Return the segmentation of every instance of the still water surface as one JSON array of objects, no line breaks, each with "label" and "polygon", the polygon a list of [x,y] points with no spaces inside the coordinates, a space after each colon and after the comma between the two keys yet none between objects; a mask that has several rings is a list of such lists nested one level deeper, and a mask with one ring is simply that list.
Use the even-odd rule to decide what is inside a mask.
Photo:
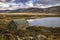
[{"label": "still water surface", "polygon": [[53,27],[60,27],[60,17],[46,17],[46,18],[34,19],[27,20],[29,24],[29,26],[34,26],[35,25],[42,26]]}]

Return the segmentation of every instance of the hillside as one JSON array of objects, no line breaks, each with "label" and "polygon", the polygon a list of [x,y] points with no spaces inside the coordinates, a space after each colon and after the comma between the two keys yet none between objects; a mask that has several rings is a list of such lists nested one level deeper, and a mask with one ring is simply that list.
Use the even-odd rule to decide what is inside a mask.
[{"label": "hillside", "polygon": [[5,13],[3,12],[10,13],[20,13],[27,12],[38,13],[60,13],[60,6],[54,6],[56,7],[44,8],[27,8],[14,10],[0,10],[0,13]]}]

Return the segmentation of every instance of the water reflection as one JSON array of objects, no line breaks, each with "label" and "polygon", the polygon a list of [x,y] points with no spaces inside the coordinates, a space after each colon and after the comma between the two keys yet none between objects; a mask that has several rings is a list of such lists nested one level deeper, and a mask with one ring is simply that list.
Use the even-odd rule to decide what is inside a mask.
[{"label": "water reflection", "polygon": [[29,24],[29,26],[34,26],[35,25],[42,26],[53,27],[60,27],[60,17],[46,17],[46,18],[34,19],[27,20]]}]

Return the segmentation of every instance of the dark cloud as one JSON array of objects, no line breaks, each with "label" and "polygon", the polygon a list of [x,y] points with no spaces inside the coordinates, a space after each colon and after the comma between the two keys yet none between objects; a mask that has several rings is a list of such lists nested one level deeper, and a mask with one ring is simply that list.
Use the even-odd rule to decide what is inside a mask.
[{"label": "dark cloud", "polygon": [[[60,0],[21,0],[19,1],[23,3],[23,4],[27,3],[27,5],[29,1],[30,2],[34,5],[32,6],[37,6],[37,4],[41,4],[44,6],[54,6],[52,5],[60,4]],[[38,6],[40,7],[42,5]]]},{"label": "dark cloud", "polygon": [[27,2],[29,0],[20,0],[20,2]]},{"label": "dark cloud", "polygon": [[45,5],[49,4],[53,4],[60,3],[60,0],[37,0],[33,3],[36,4],[36,3],[43,4],[47,4]]},{"label": "dark cloud", "polygon": [[60,0],[14,0],[17,2],[28,3],[26,2],[32,1],[34,5],[35,4],[37,3],[40,4],[45,4],[45,5],[49,4],[53,4],[60,3]]},{"label": "dark cloud", "polygon": [[20,2],[24,3],[28,1],[29,0],[16,0],[16,2]]},{"label": "dark cloud", "polygon": [[[8,7],[4,5],[11,5],[14,6],[15,5],[15,7],[14,8],[12,7],[12,9],[10,9],[11,7],[10,6],[6,10],[8,9],[8,10],[15,10],[15,9],[19,9],[19,8],[29,8],[29,7],[37,7],[37,8],[48,8],[48,7],[52,7],[52,6],[60,6],[60,0],[0,0],[0,1],[4,1],[4,3],[0,3],[3,4],[2,6],[0,6],[1,7],[3,8],[4,11],[5,7]],[[6,4],[6,2],[8,3]],[[13,5],[12,4],[13,4]],[[16,5],[15,5],[16,4]]]}]

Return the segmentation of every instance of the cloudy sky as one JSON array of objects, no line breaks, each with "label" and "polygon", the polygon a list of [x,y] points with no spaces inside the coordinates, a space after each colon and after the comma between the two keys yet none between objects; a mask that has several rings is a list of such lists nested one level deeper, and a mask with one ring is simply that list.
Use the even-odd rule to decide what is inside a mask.
[{"label": "cloudy sky", "polygon": [[55,4],[60,3],[60,0],[16,0],[16,2],[20,2],[24,3],[31,2],[34,4],[38,3],[39,4]]},{"label": "cloudy sky", "polygon": [[16,0],[16,2],[27,3],[31,3],[35,5],[36,4],[48,5],[51,5],[60,4],[60,0]]},{"label": "cloudy sky", "polygon": [[[53,6],[59,6],[60,4],[60,0],[15,0],[15,2],[19,3],[25,6],[37,7],[42,7],[42,8]],[[44,7],[44,6],[45,6],[46,7]]]},{"label": "cloudy sky", "polygon": [[[60,6],[60,0],[6,0],[6,2],[3,2],[4,4],[4,5],[1,3],[1,1],[5,1],[5,0],[0,0],[0,5],[2,5],[4,7],[7,3],[8,5],[12,5],[13,6],[14,5],[15,7],[18,6],[18,9],[20,7],[20,8],[30,8],[30,7],[37,7],[37,8],[48,8],[48,7],[52,7],[52,6]],[[7,7],[10,8],[9,6]],[[16,5],[15,4],[16,4]],[[1,6],[0,7],[1,7]],[[12,7],[11,8],[12,8]]]}]

